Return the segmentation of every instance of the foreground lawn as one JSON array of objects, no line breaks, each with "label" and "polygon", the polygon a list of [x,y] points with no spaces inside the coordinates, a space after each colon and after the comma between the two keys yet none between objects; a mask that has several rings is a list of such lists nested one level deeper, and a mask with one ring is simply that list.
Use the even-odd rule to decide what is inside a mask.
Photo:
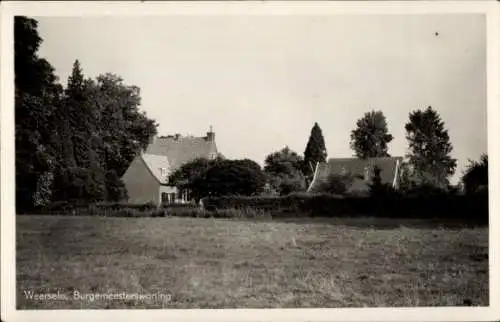
[{"label": "foreground lawn", "polygon": [[[341,219],[331,220],[292,222],[260,222],[212,219],[170,218],[125,218],[38,216],[17,216],[17,305],[18,309],[45,308],[193,308],[344,307],[488,305],[488,228],[455,228],[401,227],[395,219],[391,228],[374,228],[342,223]],[[170,298],[156,299],[73,300],[73,293],[76,289],[80,293],[167,293]],[[59,292],[63,295],[57,299],[34,300],[25,298],[28,292],[43,294]]]}]

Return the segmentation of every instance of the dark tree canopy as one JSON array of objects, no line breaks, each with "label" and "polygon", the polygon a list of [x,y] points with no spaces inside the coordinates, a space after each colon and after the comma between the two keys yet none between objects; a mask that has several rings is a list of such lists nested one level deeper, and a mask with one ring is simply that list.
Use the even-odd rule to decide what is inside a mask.
[{"label": "dark tree canopy", "polygon": [[274,152],[268,155],[265,160],[264,171],[268,173],[277,175],[281,174],[292,175],[301,170],[303,162],[303,158],[296,153],[296,152],[287,147],[286,147],[276,152]]},{"label": "dark tree canopy", "polygon": [[207,171],[204,178],[208,194],[214,196],[237,195],[241,195],[248,196],[260,194],[263,191],[266,180],[265,175],[258,164],[253,161],[246,159],[241,160],[225,160],[216,164]]},{"label": "dark tree canopy", "polygon": [[94,100],[98,114],[99,124],[101,124],[100,133],[97,139],[101,140],[102,148],[100,151],[105,162],[107,169],[114,169],[121,178],[134,158],[141,150],[146,148],[150,140],[150,138],[157,134],[157,123],[153,120],[148,118],[147,115],[139,110],[139,106],[141,102],[140,93],[140,89],[135,86],[126,85],[121,77],[110,73],[106,73],[97,77],[94,89],[92,96]]},{"label": "dark tree canopy", "polygon": [[14,65],[15,79],[15,130],[16,162],[16,208],[20,211],[31,208],[37,203],[42,201],[36,199],[41,197],[50,198],[50,191],[46,191],[51,184],[51,174],[55,159],[52,143],[54,130],[53,116],[55,108],[60,104],[61,87],[57,82],[57,78],[54,73],[54,68],[45,60],[38,57],[37,52],[42,40],[37,31],[37,24],[35,20],[20,16],[14,18]]},{"label": "dark tree canopy", "polygon": [[37,52],[42,40],[38,33],[36,20],[24,17],[15,17],[14,34],[15,98],[16,182],[16,206],[19,211],[28,211],[37,205],[41,205],[60,200],[88,202],[107,199],[118,200],[126,195],[121,177],[133,159],[148,143],[150,137],[156,134],[156,124],[138,109],[140,102],[139,88],[125,85],[120,77],[110,74],[101,75],[95,80],[85,78],[80,62],[76,60],[65,90],[59,83],[53,68],[46,60],[38,57]]},{"label": "dark tree canopy", "polygon": [[407,156],[409,159],[409,163],[413,169],[412,177],[420,184],[427,185],[431,185],[440,188],[446,188],[449,184],[449,177],[454,174],[456,166],[456,160],[450,156],[453,149],[448,133],[440,116],[430,105],[427,109],[414,111],[409,116],[409,121],[405,126],[407,134],[406,137],[409,143],[409,148],[410,152]]},{"label": "dark tree canopy", "polygon": [[208,170],[218,162],[224,160],[220,157],[213,160],[211,160],[204,158],[198,158],[191,161],[182,165],[182,166],[171,173],[168,180],[170,184],[179,188],[191,188],[194,182],[200,180]]},{"label": "dark tree canopy", "polygon": [[350,145],[358,158],[386,157],[389,156],[387,144],[393,140],[393,136],[388,133],[386,118],[381,111],[372,111],[364,114],[365,115],[356,122],[356,128],[351,133],[351,138]]},{"label": "dark tree canopy", "polygon": [[58,124],[60,128],[59,147],[60,154],[58,160],[60,160],[59,166],[56,172],[56,178],[54,186],[54,198],[61,200],[77,200],[94,201],[106,199],[106,168],[98,153],[100,146],[99,138],[101,126],[99,122],[95,102],[91,94],[94,90],[95,84],[92,80],[84,78],[83,72],[78,60],[74,62],[72,73],[69,78],[62,104],[59,111],[60,115]]},{"label": "dark tree canopy", "polygon": [[465,193],[469,194],[481,191],[481,190],[485,188],[487,192],[488,184],[488,154],[482,154],[479,161],[475,161],[469,160],[469,164],[467,165],[466,169],[462,178],[462,182],[464,187]]},{"label": "dark tree canopy", "polygon": [[[115,200],[120,196],[124,197],[123,184],[120,179],[136,155],[147,146],[150,137],[156,134],[157,124],[138,109],[140,103],[139,88],[124,84],[121,78],[112,74],[104,74],[99,76],[94,80],[85,78],[81,67],[77,59],[74,64],[72,75],[69,77],[63,104],[60,109],[58,118],[60,138],[59,142],[60,160],[59,176],[54,189],[58,200],[82,200],[93,201],[106,199]],[[72,185],[81,185],[70,189],[64,189]]]},{"label": "dark tree canopy", "polygon": [[169,176],[169,183],[176,186],[181,189],[189,189],[192,197],[196,200],[209,196],[240,195],[251,195],[258,194],[263,191],[266,180],[265,174],[257,163],[249,159],[237,160],[231,160],[225,159],[220,156],[212,161],[201,157],[183,165]]},{"label": "dark tree canopy", "polygon": [[119,201],[127,199],[127,192],[125,186],[123,182],[117,174],[115,170],[108,170],[105,175],[106,183],[105,181],[107,196],[107,200],[112,201]]},{"label": "dark tree canopy", "polygon": [[325,162],[327,157],[327,152],[324,139],[321,128],[319,127],[318,123],[315,123],[312,129],[304,154],[304,172],[309,175],[310,175],[315,171],[313,170],[318,162]]},{"label": "dark tree canopy", "polygon": [[305,190],[305,179],[302,172],[303,164],[303,158],[287,147],[286,147],[278,151],[271,153],[266,157],[265,162],[264,171],[268,177],[268,180],[272,188],[280,194],[285,195],[294,192]]}]

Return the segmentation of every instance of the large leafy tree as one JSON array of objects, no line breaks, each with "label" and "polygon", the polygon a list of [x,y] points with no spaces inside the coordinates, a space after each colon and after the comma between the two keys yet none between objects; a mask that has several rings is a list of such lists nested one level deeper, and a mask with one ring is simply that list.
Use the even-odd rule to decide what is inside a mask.
[{"label": "large leafy tree", "polygon": [[168,180],[170,184],[179,188],[184,188],[188,187],[196,180],[204,175],[206,171],[218,162],[224,159],[219,158],[212,160],[205,158],[197,158],[193,160],[184,164],[170,174]]},{"label": "large leafy tree", "polygon": [[15,34],[14,54],[15,64],[15,130],[16,158],[16,205],[19,211],[30,210],[35,205],[60,200],[94,201],[106,198],[112,200],[122,199],[126,194],[121,177],[135,156],[146,147],[151,136],[156,135],[157,124],[139,110],[140,100],[139,88],[124,84],[120,77],[110,74],[101,75],[94,80],[85,78],[79,62],[75,61],[67,86],[64,90],[54,73],[53,67],[45,60],[37,56],[37,52],[42,40],[37,31],[37,21],[26,17],[16,17],[14,30]]},{"label": "large leafy tree", "polygon": [[310,176],[314,172],[314,168],[318,162],[326,162],[327,152],[324,139],[321,128],[319,126],[316,122],[311,130],[310,136],[304,153],[304,173]]},{"label": "large leafy tree", "polygon": [[456,167],[456,160],[450,156],[453,149],[447,129],[445,129],[444,124],[436,110],[430,106],[424,110],[417,110],[409,114],[409,121],[405,126],[407,134],[406,137],[409,143],[409,152],[407,156],[409,160],[409,164],[412,169],[412,179],[416,181],[418,185],[427,185],[442,189],[449,186],[449,177],[454,174]]},{"label": "large leafy tree", "polygon": [[266,181],[266,176],[258,164],[253,161],[248,159],[238,160],[228,160],[220,157],[212,160],[202,158],[196,159],[184,165],[172,173],[169,177],[169,182],[181,189],[189,189],[192,197],[197,200],[207,196],[246,195],[254,195],[262,192]]},{"label": "large leafy tree", "polygon": [[18,212],[30,209],[38,203],[42,203],[48,200],[37,200],[37,198],[51,198],[50,187],[55,158],[55,152],[52,147],[54,128],[53,116],[55,110],[60,103],[60,98],[62,90],[54,73],[54,68],[45,59],[38,57],[37,53],[42,40],[37,31],[37,21],[23,16],[17,16],[14,20],[14,55],[15,87],[15,129],[16,167],[16,207]]},{"label": "large leafy tree", "polygon": [[282,149],[268,155],[265,160],[264,171],[268,177],[271,187],[283,195],[288,194],[292,192],[304,190],[305,188],[305,179],[302,172],[303,164],[303,158],[287,147]]},{"label": "large leafy tree", "polygon": [[138,109],[141,103],[140,90],[138,87],[125,84],[122,78],[113,74],[107,73],[97,77],[96,87],[93,96],[96,107],[99,113],[98,120],[101,125],[100,138],[102,144],[102,148],[99,152],[104,160],[106,169],[111,170],[115,170],[118,176],[122,176],[134,158],[141,150],[146,148],[150,140],[150,138],[157,134],[157,128],[158,124]]},{"label": "large leafy tree", "polygon": [[482,154],[479,161],[475,161],[469,160],[469,164],[467,166],[462,179],[463,186],[466,193],[474,193],[480,191],[483,189],[487,190],[488,184],[488,154]]},{"label": "large leafy tree", "polygon": [[207,170],[194,184],[204,196],[215,196],[238,195],[250,196],[259,194],[263,192],[266,181],[266,177],[260,166],[254,161],[247,159],[241,160],[225,160],[218,162]]},{"label": "large leafy tree", "polygon": [[363,159],[375,157],[384,157],[389,156],[387,144],[393,140],[393,136],[388,131],[386,119],[381,111],[371,111],[364,114],[365,115],[356,122],[356,129],[352,130],[350,146],[354,151],[356,156]]},{"label": "large leafy tree", "polygon": [[71,139],[61,140],[62,151],[66,151],[67,159],[62,168],[62,174],[58,181],[60,187],[75,186],[62,192],[63,199],[82,199],[93,200],[105,198],[112,200],[120,200],[126,196],[121,178],[124,173],[134,158],[141,150],[146,148],[150,138],[157,134],[157,125],[154,120],[148,118],[145,113],[139,111],[140,99],[140,92],[138,87],[126,85],[120,77],[109,73],[98,76],[96,80],[84,79],[79,63],[75,62],[73,72],[68,82],[66,103],[61,112],[62,125],[64,137]]}]

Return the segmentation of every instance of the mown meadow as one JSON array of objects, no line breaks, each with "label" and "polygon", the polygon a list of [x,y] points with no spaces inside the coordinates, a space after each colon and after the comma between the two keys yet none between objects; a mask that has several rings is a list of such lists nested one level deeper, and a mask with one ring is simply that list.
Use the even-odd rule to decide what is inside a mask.
[{"label": "mown meadow", "polygon": [[[168,217],[121,218],[100,216],[36,215],[18,215],[16,231],[17,281],[17,305],[18,309],[143,308],[262,308],[315,307],[458,306],[488,306],[488,226],[451,225],[429,219],[404,219],[367,217],[351,218],[282,218],[240,219]],[[82,293],[158,293],[169,294],[168,300],[148,299],[116,300],[72,300],[74,290]],[[42,300],[27,299],[25,291],[66,293],[68,300]]]}]

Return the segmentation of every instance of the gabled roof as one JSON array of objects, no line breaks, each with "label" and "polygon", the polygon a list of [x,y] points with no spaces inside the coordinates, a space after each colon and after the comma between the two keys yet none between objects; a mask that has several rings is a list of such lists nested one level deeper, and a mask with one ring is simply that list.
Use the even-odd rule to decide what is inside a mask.
[{"label": "gabled roof", "polygon": [[[154,177],[162,184],[166,184],[169,175],[171,171],[168,158],[165,156],[150,154],[141,154],[140,157]],[[162,169],[166,169],[164,170],[162,174]]]},{"label": "gabled roof", "polygon": [[147,154],[159,155],[167,157],[170,166],[170,170],[173,171],[177,169],[184,164],[197,158],[213,158],[217,153],[217,148],[214,140],[211,140],[207,137],[161,137],[156,139],[151,143],[149,144],[145,152]]},{"label": "gabled roof", "polygon": [[395,182],[396,176],[399,176],[399,166],[404,159],[401,157],[380,157],[378,158],[370,158],[366,159],[352,158],[332,158],[325,162],[317,165],[314,177],[309,190],[313,189],[323,182],[331,175],[349,174],[355,177],[357,177],[350,190],[362,190],[367,188],[367,184],[373,179],[375,165],[380,169],[380,175],[382,183],[388,184],[392,186]]}]

